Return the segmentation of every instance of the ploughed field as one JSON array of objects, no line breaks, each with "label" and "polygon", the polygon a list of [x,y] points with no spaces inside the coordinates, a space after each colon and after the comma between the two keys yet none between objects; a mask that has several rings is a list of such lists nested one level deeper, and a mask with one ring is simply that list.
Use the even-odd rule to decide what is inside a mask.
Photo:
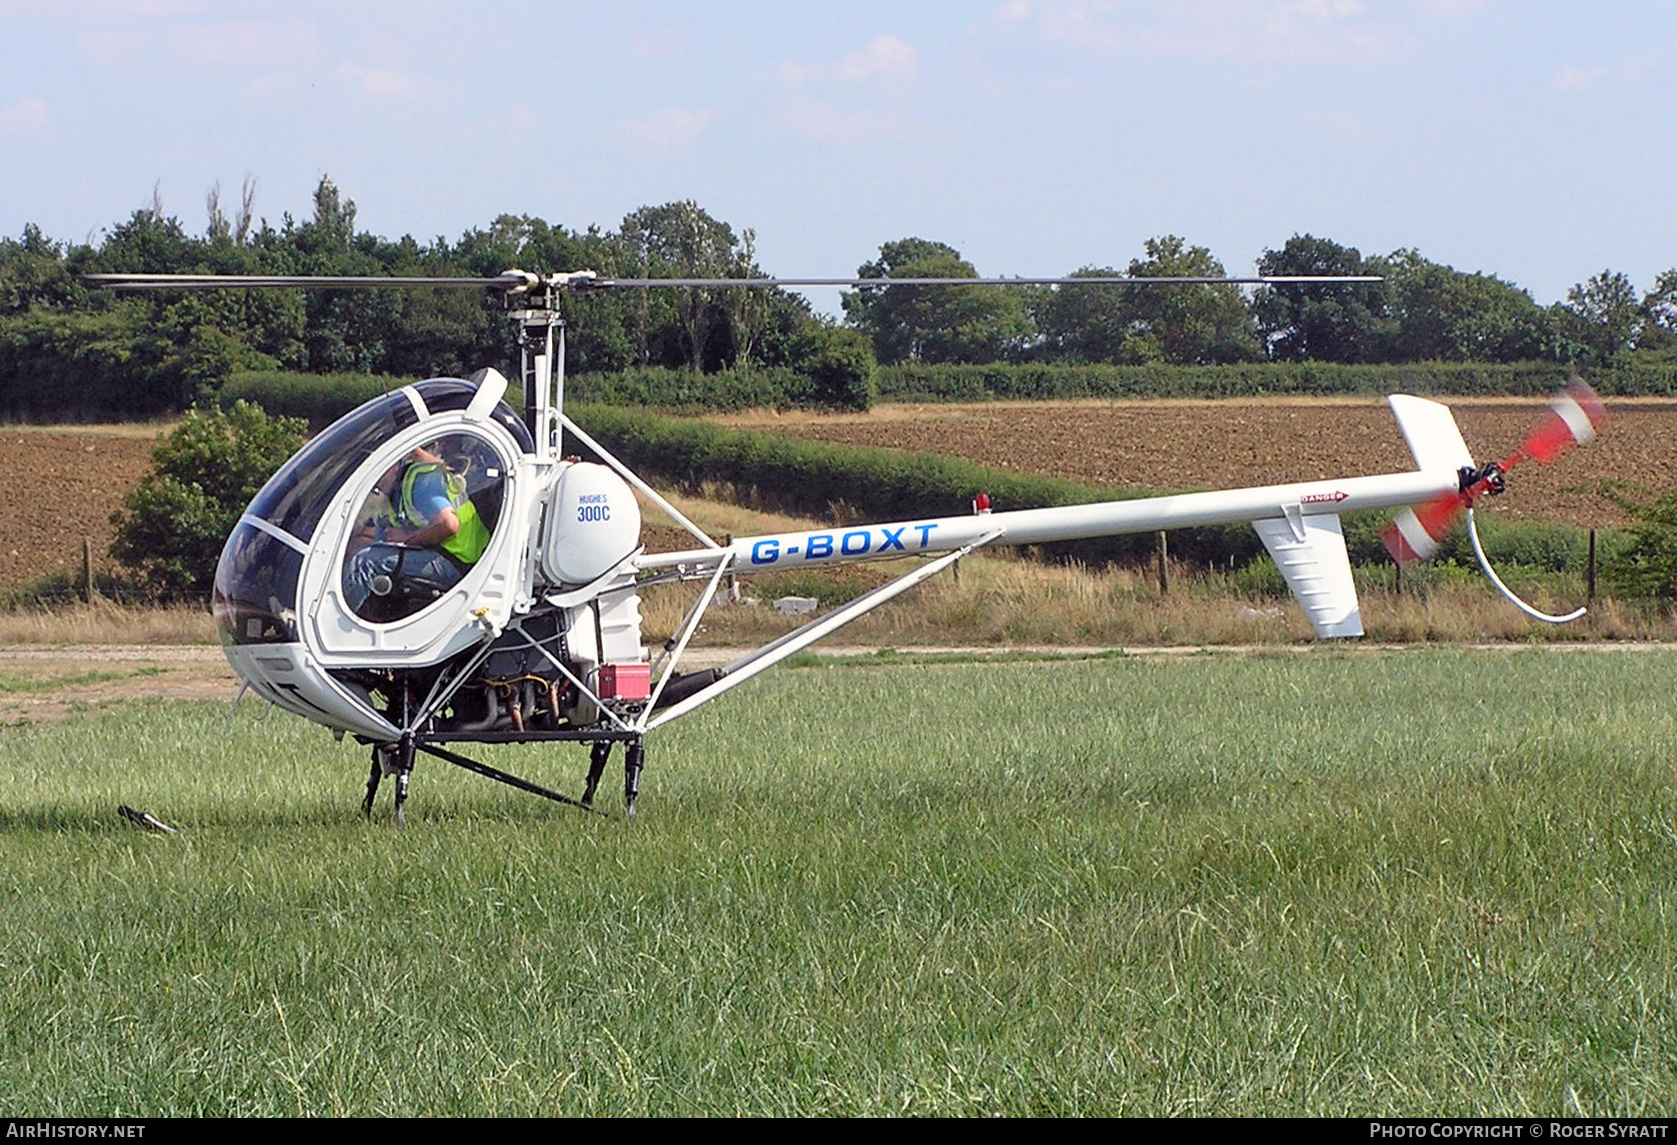
[{"label": "ploughed field", "polygon": [[[1383,398],[1102,402],[1004,402],[964,405],[887,405],[864,414],[749,413],[716,418],[725,424],[824,442],[945,453],[1007,470],[1049,474],[1096,486],[1137,485],[1174,490],[1251,486],[1409,470],[1412,460]],[[1601,439],[1545,468],[1529,462],[1514,474],[1507,493],[1492,503],[1497,512],[1591,527],[1625,524],[1627,517],[1597,490],[1611,480],[1660,493],[1677,478],[1677,401],[1666,399],[1609,400],[1610,425]],[[1469,448],[1479,462],[1507,457],[1546,409],[1542,399],[1448,399]]]},{"label": "ploughed field", "polygon": [[[727,424],[814,440],[948,453],[1000,468],[1051,474],[1095,485],[1142,485],[1172,489],[1234,487],[1405,470],[1412,465],[1391,414],[1379,399],[1011,403],[959,405],[888,405],[860,415],[747,413],[717,419]],[[9,495],[0,499],[0,588],[24,584],[56,571],[80,575],[84,539],[91,542],[97,567],[109,567],[110,517],[147,469],[156,430],[124,427],[0,428],[9,461]],[[1610,400],[1613,422],[1604,438],[1546,470],[1530,464],[1517,474],[1498,511],[1588,526],[1622,525],[1625,516],[1595,491],[1605,481],[1619,481],[1662,492],[1677,475],[1677,400]],[[1544,403],[1529,399],[1451,399],[1466,441],[1479,461],[1507,455],[1535,421]]]},{"label": "ploughed field", "polygon": [[7,458],[7,492],[0,500],[0,588],[17,587],[59,571],[80,577],[84,556],[84,540],[90,541],[96,568],[106,570],[112,563],[107,552],[114,533],[110,517],[150,467],[150,455],[158,430],[119,426],[52,429],[0,427],[0,440]]}]

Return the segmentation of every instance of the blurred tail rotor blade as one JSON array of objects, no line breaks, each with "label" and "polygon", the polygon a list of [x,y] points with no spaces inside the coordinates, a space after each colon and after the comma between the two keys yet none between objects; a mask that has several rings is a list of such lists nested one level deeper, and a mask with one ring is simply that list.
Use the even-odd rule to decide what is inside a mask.
[{"label": "blurred tail rotor blade", "polygon": [[1502,492],[1507,471],[1528,458],[1545,465],[1573,446],[1587,444],[1607,425],[1607,415],[1603,403],[1588,384],[1574,374],[1565,389],[1555,395],[1542,419],[1514,453],[1502,461],[1462,471],[1462,491],[1440,496],[1422,505],[1400,511],[1381,535],[1386,548],[1400,565],[1433,559],[1463,511],[1473,507],[1478,499]]},{"label": "blurred tail rotor blade", "polygon": [[1382,533],[1382,541],[1394,560],[1402,566],[1429,560],[1435,557],[1468,501],[1460,492],[1443,495],[1421,505],[1401,510]]},{"label": "blurred tail rotor blade", "polygon": [[1523,452],[1545,465],[1573,446],[1588,444],[1606,424],[1607,417],[1604,405],[1591,387],[1576,375],[1572,375],[1566,388],[1552,399],[1549,412],[1523,444]]}]

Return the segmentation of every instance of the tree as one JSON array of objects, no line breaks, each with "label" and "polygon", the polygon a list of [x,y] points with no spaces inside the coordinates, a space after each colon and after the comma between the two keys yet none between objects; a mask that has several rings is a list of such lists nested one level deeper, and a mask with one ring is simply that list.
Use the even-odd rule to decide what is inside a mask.
[{"label": "tree", "polygon": [[1608,565],[1605,571],[1609,583],[1618,591],[1628,596],[1656,600],[1668,606],[1677,601],[1677,488],[1645,502],[1638,502],[1616,490],[1608,490],[1609,496],[1637,521],[1632,527],[1632,543],[1619,560]]},{"label": "tree", "polygon": [[[1348,283],[1262,286],[1256,291],[1252,305],[1258,329],[1272,359],[1347,362],[1376,362],[1385,360],[1385,343],[1392,331],[1384,283]],[[1279,251],[1266,249],[1257,266],[1263,276],[1320,275],[1359,275],[1378,273],[1356,250],[1312,235],[1294,235]]]},{"label": "tree", "polygon": [[[1214,364],[1256,360],[1261,354],[1256,325],[1238,288],[1232,285],[1180,285],[1128,288],[1127,307],[1133,334],[1151,337],[1158,345],[1165,361],[1177,364]],[[1180,236],[1168,235],[1145,242],[1146,259],[1131,260],[1126,274],[1133,277],[1225,277],[1225,267],[1203,247],[1189,247]]]},{"label": "tree", "polygon": [[1657,277],[1654,288],[1645,295],[1641,303],[1642,323],[1636,348],[1667,354],[1677,352],[1677,267],[1663,272]]},{"label": "tree", "polygon": [[799,371],[805,376],[808,388],[803,400],[824,407],[866,411],[877,399],[876,361],[869,341],[858,331],[811,320],[798,340]]},{"label": "tree", "polygon": [[[729,225],[711,216],[690,199],[637,210],[624,219],[619,233],[640,264],[642,277],[653,277],[666,272],[678,277],[713,278],[750,276],[754,269]],[[695,373],[703,370],[713,333],[727,326],[729,314],[720,288],[696,287],[679,290],[673,302],[686,337],[687,364]]]},{"label": "tree", "polygon": [[132,273],[189,273],[199,269],[201,244],[187,236],[180,222],[176,218],[160,216],[156,204],[134,212],[129,219],[108,232],[99,250],[99,262],[103,269]]},{"label": "tree", "polygon": [[1576,335],[1587,348],[1592,361],[1597,364],[1606,364],[1634,345],[1642,322],[1642,306],[1631,280],[1623,273],[1605,270],[1582,284],[1575,284],[1568,292],[1564,309],[1574,317]]},{"label": "tree", "polygon": [[27,224],[19,240],[0,239],[0,314],[20,314],[36,306],[63,306],[85,299],[85,293],[68,272],[62,246],[48,239],[35,224]]},{"label": "tree", "polygon": [[[1134,364],[1138,345],[1129,304],[1129,288],[1115,285],[1057,286],[1026,295],[1026,304],[1040,339],[1037,352],[1046,359],[1084,363],[1108,362]],[[1121,272],[1109,267],[1084,266],[1067,277],[1119,277]]]},{"label": "tree", "polygon": [[1368,263],[1387,277],[1394,331],[1390,345],[1390,361],[1472,361],[1515,362],[1545,355],[1546,318],[1529,293],[1491,275],[1464,273],[1426,259],[1410,248]]},{"label": "tree", "polygon": [[189,411],[184,421],[152,452],[153,467],[111,519],[117,533],[110,550],[115,560],[141,571],[152,588],[164,592],[208,592],[222,546],[246,506],[267,480],[302,444],[307,426],[298,418],[269,418],[260,407],[241,401],[226,413]]},{"label": "tree", "polygon": [[[871,338],[879,362],[892,365],[904,361],[985,363],[1017,357],[1034,332],[1019,295],[1003,286],[958,285],[878,288],[863,287],[843,295],[842,302],[849,323]],[[976,278],[976,269],[947,244],[909,237],[881,246],[880,258],[858,267],[858,278]]]}]

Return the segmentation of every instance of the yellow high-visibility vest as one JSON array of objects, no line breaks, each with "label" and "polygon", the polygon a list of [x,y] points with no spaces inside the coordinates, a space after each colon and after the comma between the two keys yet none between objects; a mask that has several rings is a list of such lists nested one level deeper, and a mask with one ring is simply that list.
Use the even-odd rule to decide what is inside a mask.
[{"label": "yellow high-visibility vest", "polygon": [[414,489],[419,478],[434,472],[443,473],[448,497],[454,508],[460,527],[455,534],[439,543],[438,548],[463,565],[472,566],[483,554],[490,540],[490,532],[467,495],[465,479],[433,461],[410,464],[405,471],[392,519],[412,524],[421,523],[414,499]]}]

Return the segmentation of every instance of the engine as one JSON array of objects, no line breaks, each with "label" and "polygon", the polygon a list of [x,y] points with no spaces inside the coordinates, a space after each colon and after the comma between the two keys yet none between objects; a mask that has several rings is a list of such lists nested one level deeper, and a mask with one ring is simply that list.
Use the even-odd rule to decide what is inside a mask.
[{"label": "engine", "polygon": [[621,591],[607,593],[583,604],[546,611],[500,636],[438,718],[438,730],[473,732],[547,730],[588,727],[603,720],[601,704],[620,717],[629,717],[644,708],[650,694],[650,674],[640,642],[639,599],[630,580]]},{"label": "engine", "polygon": [[501,636],[456,695],[445,730],[492,731],[556,730],[591,726],[603,720],[601,704],[622,718],[642,709],[650,694],[649,670],[641,640],[641,612],[633,573],[622,569],[623,561],[640,547],[640,508],[627,484],[606,466],[571,461],[560,464],[545,496],[535,579],[539,604],[527,619]]}]

